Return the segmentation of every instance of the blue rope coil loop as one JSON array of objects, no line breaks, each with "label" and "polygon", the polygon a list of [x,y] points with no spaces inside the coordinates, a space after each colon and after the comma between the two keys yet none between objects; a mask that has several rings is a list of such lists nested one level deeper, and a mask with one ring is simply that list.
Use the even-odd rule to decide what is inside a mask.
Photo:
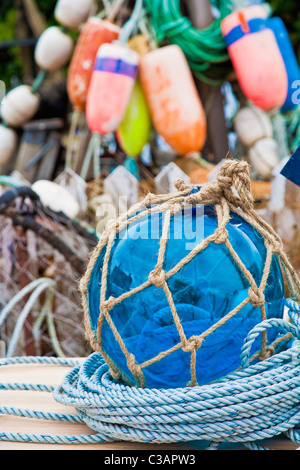
[{"label": "blue rope coil loop", "polygon": [[[100,353],[93,353],[85,360],[38,357],[9,358],[0,360],[0,365],[19,363],[50,363],[74,366],[66,375],[59,387],[43,385],[17,384],[0,384],[0,390],[41,390],[51,392],[55,400],[62,404],[75,407],[77,414],[48,413],[0,406],[0,413],[60,421],[83,422],[96,433],[84,435],[41,435],[22,433],[10,433],[0,432],[0,440],[31,442],[80,444],[105,442],[118,440],[149,443],[173,443],[201,440],[209,442],[208,449],[217,449],[220,443],[240,443],[253,450],[270,450],[262,446],[260,441],[284,434],[295,443],[300,444],[300,306],[294,301],[288,298],[285,302],[291,320],[273,319],[265,320],[252,329],[245,340],[241,353],[241,368],[235,372],[214,383],[202,386],[173,389],[145,389],[126,385],[112,379],[108,367]],[[269,328],[277,328],[282,331],[285,342],[285,349],[281,341],[280,350],[267,359],[250,364],[250,350],[257,336]]]}]

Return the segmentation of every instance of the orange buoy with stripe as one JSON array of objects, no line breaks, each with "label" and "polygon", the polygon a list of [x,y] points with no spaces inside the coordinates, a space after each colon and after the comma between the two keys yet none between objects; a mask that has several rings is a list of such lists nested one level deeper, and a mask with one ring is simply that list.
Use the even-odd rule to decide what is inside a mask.
[{"label": "orange buoy with stripe", "polygon": [[199,96],[189,67],[186,59],[181,49],[176,45],[171,45],[157,49],[146,54],[141,58],[140,67],[140,74],[141,80],[149,106],[152,117],[153,123],[158,134],[162,136],[169,145],[180,155],[186,155],[192,152],[198,152],[203,148],[206,137],[206,119],[202,104]]},{"label": "orange buoy with stripe", "polygon": [[96,56],[100,45],[111,42],[118,39],[120,28],[112,23],[95,17],[91,17],[86,22],[79,36],[73,56],[70,64],[67,81],[67,89],[69,98],[75,110],[79,110],[83,111],[85,108],[87,94]]},{"label": "orange buoy with stripe", "polygon": [[139,55],[128,47],[121,44],[103,44],[98,51],[90,84],[87,97],[86,110],[87,122],[91,132],[104,135],[115,131],[121,123],[130,100],[138,70]]},{"label": "orange buoy with stripe", "polygon": [[265,9],[259,5],[253,5],[235,11],[223,19],[221,23],[221,30],[227,44],[229,54],[241,88],[246,98],[256,106],[266,111],[282,107],[286,100],[288,87],[288,78],[285,65],[274,32],[268,27],[267,14]]}]

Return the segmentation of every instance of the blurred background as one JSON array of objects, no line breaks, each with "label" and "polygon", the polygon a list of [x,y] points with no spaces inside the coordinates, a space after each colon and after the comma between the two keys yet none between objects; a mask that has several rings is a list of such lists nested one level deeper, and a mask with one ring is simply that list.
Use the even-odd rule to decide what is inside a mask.
[{"label": "blurred background", "polygon": [[[167,193],[174,190],[174,182],[178,177],[191,184],[202,184],[214,180],[221,164],[227,158],[244,159],[250,164],[255,208],[278,232],[296,269],[300,271],[300,197],[299,186],[279,173],[300,145],[300,12],[296,0],[250,1],[169,0],[165,1],[101,0],[2,0],[0,7],[0,245],[0,337],[8,354],[85,356],[89,350],[84,333],[82,308],[77,284],[107,223],[143,199],[148,192]],[[107,42],[113,48],[102,48]]]}]

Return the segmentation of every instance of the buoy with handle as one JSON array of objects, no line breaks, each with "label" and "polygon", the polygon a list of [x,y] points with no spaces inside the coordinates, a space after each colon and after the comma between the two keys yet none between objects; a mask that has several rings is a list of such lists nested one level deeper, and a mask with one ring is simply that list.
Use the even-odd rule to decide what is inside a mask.
[{"label": "buoy with handle", "polygon": [[186,155],[193,152],[201,151],[204,145],[206,137],[206,119],[203,107],[199,96],[189,67],[186,59],[181,49],[176,45],[170,45],[152,51],[142,57],[140,63],[140,74],[141,80],[149,106],[154,126],[158,134],[162,136],[168,144],[172,147],[174,151],[181,155]]},{"label": "buoy with handle", "polygon": [[284,104],[287,96],[288,84],[288,79],[285,65],[274,33],[268,26],[266,9],[260,5],[253,5],[237,10],[230,14],[221,21],[221,30],[227,44],[230,57],[238,79],[241,88],[246,98],[254,105],[266,111],[268,111],[281,108]]}]

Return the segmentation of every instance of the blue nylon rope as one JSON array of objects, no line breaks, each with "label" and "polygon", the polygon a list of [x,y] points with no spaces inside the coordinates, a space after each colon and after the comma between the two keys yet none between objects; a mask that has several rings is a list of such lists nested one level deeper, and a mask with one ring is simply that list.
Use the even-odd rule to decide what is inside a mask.
[{"label": "blue nylon rope", "polygon": [[[253,450],[269,449],[261,444],[262,440],[269,439],[284,434],[295,443],[300,444],[300,306],[289,298],[286,302],[292,322],[276,319],[272,319],[261,322],[251,331],[245,340],[241,355],[241,369],[212,384],[196,387],[172,389],[144,389],[123,384],[112,379],[107,365],[100,353],[93,353],[85,360],[58,358],[36,357],[9,358],[0,360],[0,365],[22,363],[60,364],[72,367],[58,387],[40,384],[0,384],[0,390],[36,390],[52,392],[55,401],[76,408],[76,414],[70,414],[36,411],[12,407],[0,406],[0,414],[5,414],[51,420],[85,423],[96,434],[76,435],[55,435],[0,432],[0,440],[12,441],[75,444],[107,442],[118,440],[149,443],[166,443],[198,441],[208,441],[208,449],[215,450],[222,443],[240,443]],[[287,348],[260,362],[249,364],[251,347],[257,336],[269,328],[278,328],[283,334],[291,333]]]}]

